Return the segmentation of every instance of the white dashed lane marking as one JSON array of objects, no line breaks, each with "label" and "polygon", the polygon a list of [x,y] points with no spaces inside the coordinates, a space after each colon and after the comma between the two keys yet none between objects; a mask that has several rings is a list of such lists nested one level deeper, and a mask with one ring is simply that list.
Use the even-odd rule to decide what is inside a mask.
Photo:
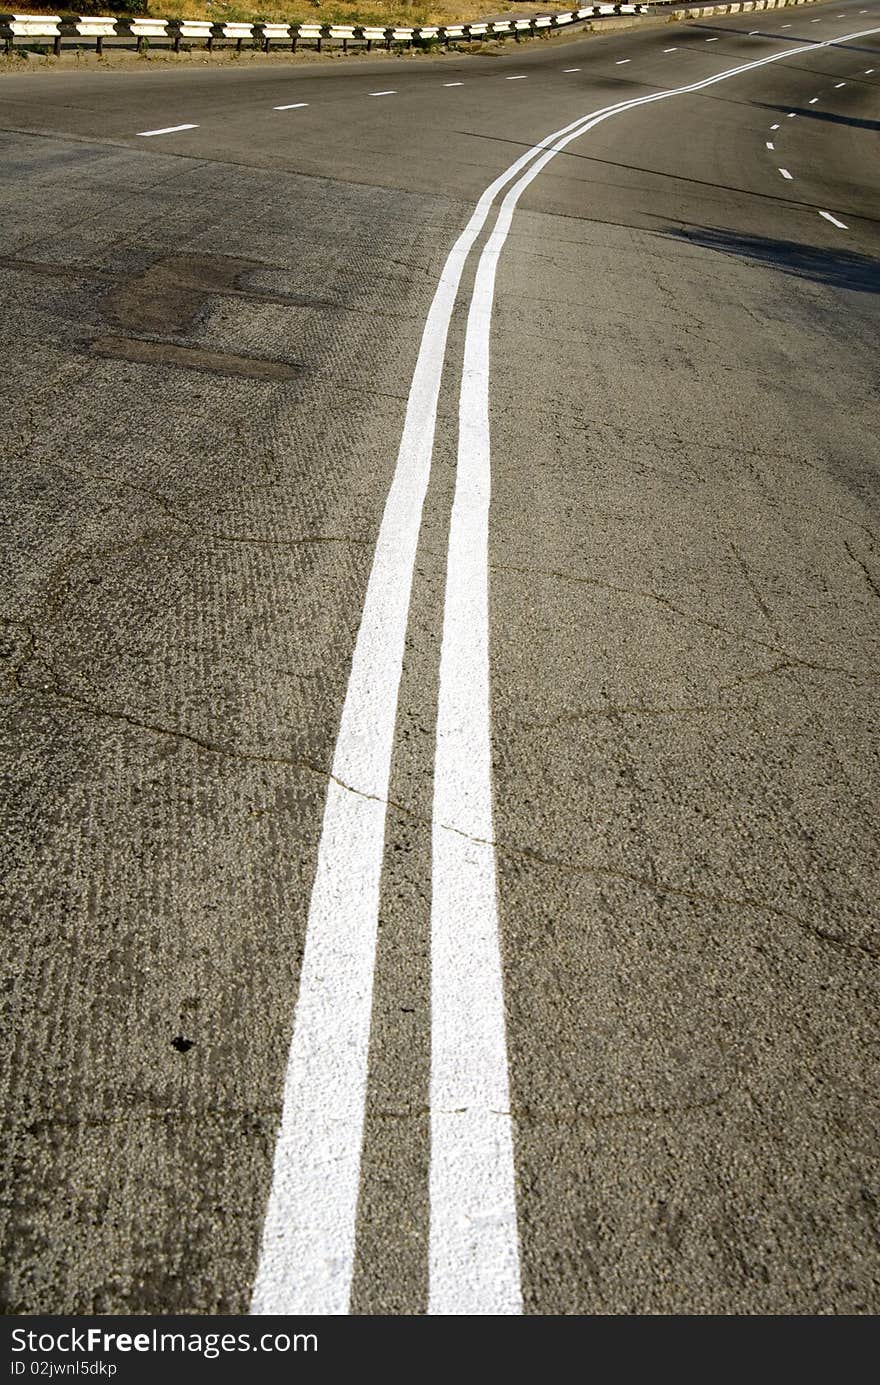
[{"label": "white dashed lane marking", "polygon": [[837,218],[832,214],[826,211],[819,211],[819,215],[840,229],[848,229],[848,226]]},{"label": "white dashed lane marking", "polygon": [[294,103],[287,105],[282,105],[272,108],[277,111],[283,111],[304,108],[309,104],[307,103],[301,102],[299,103]]},{"label": "white dashed lane marking", "polygon": [[766,145],[767,150],[774,150],[775,147],[773,142],[767,140]]},{"label": "white dashed lane marking", "polygon": [[197,124],[183,124],[175,126],[157,129],[138,133],[139,137],[149,137],[174,133],[198,128]]},{"label": "white dashed lane marking", "polygon": [[663,52],[668,54],[673,52],[678,51],[676,47],[671,47],[663,50]]},{"label": "white dashed lane marking", "polygon": [[839,88],[845,87],[846,83],[845,82],[842,82],[835,84],[835,89],[841,89]]},{"label": "white dashed lane marking", "polygon": [[770,130],[774,131],[780,128],[779,123],[774,123],[776,124],[771,125]]},{"label": "white dashed lane marking", "polygon": [[457,81],[455,82],[450,82],[444,83],[444,87],[461,87],[463,84],[463,82]]},{"label": "white dashed lane marking", "polygon": [[793,180],[793,176],[787,169],[780,167],[778,170],[783,178],[787,180]]},{"label": "white dashed lane marking", "polygon": [[574,73],[579,72],[582,70],[579,68],[571,68],[562,70],[565,73]]},{"label": "white dashed lane marking", "polygon": [[525,80],[528,74],[520,74],[518,75],[507,76],[505,80]]},{"label": "white dashed lane marking", "polygon": [[626,59],[622,59],[624,60],[616,60],[616,65],[622,65],[627,63],[631,61],[632,60]]},{"label": "white dashed lane marking", "polygon": [[367,94],[372,97],[382,97],[397,94],[395,90],[385,90],[381,91],[371,92]]},{"label": "white dashed lane marking", "polygon": [[818,102],[819,98],[817,97],[815,98],[811,98],[809,102],[809,104],[815,104]]}]

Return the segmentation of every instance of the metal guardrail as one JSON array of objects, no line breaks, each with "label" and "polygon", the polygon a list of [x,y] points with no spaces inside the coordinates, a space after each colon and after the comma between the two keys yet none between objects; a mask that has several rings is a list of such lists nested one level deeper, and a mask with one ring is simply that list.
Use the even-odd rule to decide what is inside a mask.
[{"label": "metal guardrail", "polygon": [[294,53],[301,44],[314,45],[320,52],[324,44],[363,45],[369,52],[375,45],[390,50],[396,45],[428,48],[435,44],[445,46],[511,38],[518,41],[582,22],[605,17],[660,13],[683,17],[762,10],[815,2],[811,0],[742,0],[738,3],[693,6],[682,0],[657,0],[641,4],[599,4],[562,12],[507,21],[412,27],[390,27],[296,23],[215,23],[210,21],[106,16],[0,14],[0,38],[8,55],[18,45],[24,47],[50,41],[54,55],[59,55],[64,40],[78,47],[90,45],[101,55],[105,38],[114,40],[114,46],[131,46],[141,51],[158,42],[176,52],[201,44],[211,51],[216,45],[233,46],[240,52],[245,44],[268,52],[272,45],[286,44]]},{"label": "metal guardrail", "polygon": [[110,16],[0,14],[0,35],[8,53],[17,41],[51,40],[54,54],[59,53],[63,39],[92,44],[101,54],[105,38],[128,39],[139,51],[159,39],[178,52],[182,45],[202,44],[210,51],[216,44],[233,45],[240,51],[246,42],[267,52],[272,45],[285,44],[294,52],[300,44],[315,45],[319,51],[325,43],[340,43],[345,51],[349,44],[364,45],[368,51],[375,45],[390,49],[396,45],[431,46],[513,37],[516,41],[547,29],[564,27],[585,19],[609,15],[644,13],[650,8],[647,4],[600,4],[562,13],[509,22],[410,27],[293,23],[215,23],[208,21],[142,18],[122,19]]}]

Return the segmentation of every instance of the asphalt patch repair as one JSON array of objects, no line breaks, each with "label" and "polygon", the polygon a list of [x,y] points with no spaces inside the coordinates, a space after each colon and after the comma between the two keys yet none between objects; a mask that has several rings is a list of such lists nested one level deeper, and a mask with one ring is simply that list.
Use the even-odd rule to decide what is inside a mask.
[{"label": "asphalt patch repair", "polygon": [[284,296],[243,290],[238,286],[244,275],[266,266],[236,257],[175,255],[159,260],[137,276],[131,277],[114,287],[102,300],[102,314],[125,335],[104,334],[91,341],[90,353],[140,364],[168,365],[236,377],[275,381],[294,379],[301,375],[301,366],[273,359],[212,350],[167,339],[189,335],[198,323],[210,298],[218,295],[239,297],[254,301],[288,301]]}]

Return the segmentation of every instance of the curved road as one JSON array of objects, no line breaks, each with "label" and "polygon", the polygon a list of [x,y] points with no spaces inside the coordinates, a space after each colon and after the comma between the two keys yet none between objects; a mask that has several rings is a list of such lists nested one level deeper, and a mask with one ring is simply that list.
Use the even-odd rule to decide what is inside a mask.
[{"label": "curved road", "polygon": [[1,77],[3,337],[3,645],[10,974],[5,986],[4,1302],[8,1312],[850,1314],[878,1312],[877,1055],[878,297],[880,5],[842,2],[524,45],[495,57],[386,58],[245,69],[13,74]]}]

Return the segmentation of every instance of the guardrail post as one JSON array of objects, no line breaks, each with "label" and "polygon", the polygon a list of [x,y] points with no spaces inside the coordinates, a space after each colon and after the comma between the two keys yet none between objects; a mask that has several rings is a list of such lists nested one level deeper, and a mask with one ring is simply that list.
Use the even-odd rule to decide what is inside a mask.
[{"label": "guardrail post", "polygon": [[60,56],[61,46],[61,36],[60,31],[54,36],[53,43],[53,56]]},{"label": "guardrail post", "polygon": [[385,39],[386,51],[390,51],[392,42],[392,35],[393,31],[390,29],[386,29],[385,34]]}]

